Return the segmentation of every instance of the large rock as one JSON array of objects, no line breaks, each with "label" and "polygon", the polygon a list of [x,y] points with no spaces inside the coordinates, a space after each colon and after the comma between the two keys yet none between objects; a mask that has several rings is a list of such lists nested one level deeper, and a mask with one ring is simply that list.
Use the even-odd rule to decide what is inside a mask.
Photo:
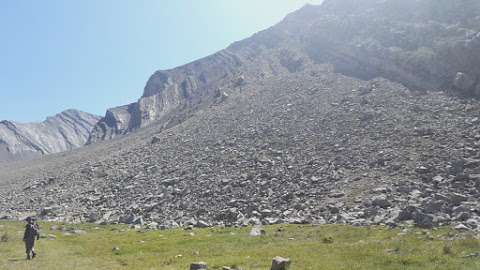
[{"label": "large rock", "polygon": [[272,262],[271,270],[287,270],[289,269],[291,264],[291,260],[287,258],[277,257],[275,257]]},{"label": "large rock", "polygon": [[208,268],[208,267],[207,263],[203,262],[198,262],[196,263],[192,263],[190,266],[190,270],[207,270]]},{"label": "large rock", "polygon": [[372,203],[373,206],[377,206],[383,208],[387,208],[391,206],[392,205],[390,201],[389,201],[385,195],[381,195],[373,198]]},{"label": "large rock", "polygon": [[415,224],[419,227],[422,228],[430,229],[437,225],[437,222],[435,216],[421,212],[417,212],[414,217]]},{"label": "large rock", "polygon": [[459,205],[459,204],[468,200],[468,196],[467,196],[463,194],[452,192],[454,193],[450,194],[450,200],[453,205]]},{"label": "large rock", "polygon": [[133,225],[138,225],[143,226],[144,224],[144,220],[142,216],[138,216],[133,214],[129,214],[131,215],[127,215],[120,217],[119,222],[121,223]]},{"label": "large rock", "polygon": [[431,214],[433,214],[441,211],[445,205],[445,203],[444,201],[436,200],[431,200],[424,204],[423,207],[424,212]]},{"label": "large rock", "polygon": [[417,211],[418,210],[414,207],[411,206],[407,207],[401,211],[400,212],[397,218],[397,220],[401,222],[402,221],[413,220]]},{"label": "large rock", "polygon": [[455,87],[464,93],[468,93],[474,90],[476,79],[467,74],[460,72],[458,72],[455,77],[453,84]]},{"label": "large rock", "polygon": [[255,237],[264,236],[266,235],[266,231],[264,230],[262,226],[256,225],[258,226],[253,226],[249,234],[250,236]]},{"label": "large rock", "polygon": [[425,213],[420,209],[414,206],[408,206],[400,212],[397,218],[397,221],[402,221],[413,220],[418,227],[423,228],[431,228],[437,225],[438,222],[436,217],[434,215]]}]

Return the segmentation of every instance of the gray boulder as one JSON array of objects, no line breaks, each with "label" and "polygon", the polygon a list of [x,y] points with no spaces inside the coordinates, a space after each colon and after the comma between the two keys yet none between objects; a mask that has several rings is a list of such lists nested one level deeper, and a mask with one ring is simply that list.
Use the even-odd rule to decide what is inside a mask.
[{"label": "gray boulder", "polygon": [[462,194],[457,193],[453,193],[449,196],[450,198],[450,200],[453,205],[458,205],[468,200],[468,197]]},{"label": "gray boulder", "polygon": [[455,77],[453,84],[456,88],[464,93],[467,93],[473,90],[476,82],[475,78],[474,78],[467,74],[460,72],[458,72]]},{"label": "gray boulder", "polygon": [[427,214],[420,212],[416,212],[414,218],[415,223],[418,227],[423,228],[430,229],[436,226],[437,222],[434,216],[429,214]]},{"label": "gray boulder", "polygon": [[480,219],[477,217],[476,219],[472,218],[467,220],[465,223],[469,228],[476,229],[480,228]]},{"label": "gray boulder", "polygon": [[199,220],[195,225],[195,227],[202,228],[206,228],[211,227],[211,224],[203,220]]},{"label": "gray boulder", "polygon": [[423,228],[431,228],[435,226],[438,222],[437,218],[433,215],[424,213],[422,210],[414,206],[409,206],[405,208],[398,214],[397,221],[402,221],[413,220],[418,227]]},{"label": "gray boulder", "polygon": [[266,235],[266,231],[260,226],[254,226],[251,230],[249,234],[249,235],[253,237],[257,237]]},{"label": "gray boulder", "polygon": [[427,213],[432,214],[441,211],[445,204],[445,202],[444,201],[436,200],[431,200],[424,204],[423,207],[424,212]]},{"label": "gray boulder", "polygon": [[372,203],[373,206],[377,206],[383,208],[387,208],[391,206],[391,202],[388,200],[386,196],[382,195],[381,195],[373,198]]},{"label": "gray boulder", "polygon": [[291,260],[287,258],[277,257],[275,257],[272,262],[271,270],[287,270],[289,269],[291,264]]},{"label": "gray boulder", "polygon": [[137,216],[133,214],[129,214],[131,215],[127,215],[120,217],[119,222],[122,223],[132,225],[138,225],[142,226],[144,225],[144,221],[142,216]]},{"label": "gray boulder", "polygon": [[208,268],[208,267],[207,263],[203,262],[195,262],[197,263],[192,263],[190,266],[190,270],[207,270]]}]

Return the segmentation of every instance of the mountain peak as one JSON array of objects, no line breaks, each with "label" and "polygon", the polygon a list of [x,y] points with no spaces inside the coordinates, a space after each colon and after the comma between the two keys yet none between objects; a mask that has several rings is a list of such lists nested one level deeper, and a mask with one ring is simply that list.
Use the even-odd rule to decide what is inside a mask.
[{"label": "mountain peak", "polygon": [[87,140],[93,127],[101,117],[73,109],[69,109],[48,118],[42,122],[38,123],[19,123],[6,120],[0,121],[0,162],[5,161],[21,159],[28,159],[47,154],[60,152],[83,146]]}]

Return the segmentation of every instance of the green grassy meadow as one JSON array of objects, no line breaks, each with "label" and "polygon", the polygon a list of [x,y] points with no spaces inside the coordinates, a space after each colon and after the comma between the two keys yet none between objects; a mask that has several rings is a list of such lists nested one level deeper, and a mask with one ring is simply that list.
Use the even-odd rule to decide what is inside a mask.
[{"label": "green grassy meadow", "polygon": [[476,235],[456,232],[449,229],[442,229],[427,231],[412,228],[408,232],[380,227],[361,228],[337,225],[315,226],[282,225],[265,227],[266,236],[258,237],[249,236],[249,228],[213,228],[192,230],[136,231],[123,226],[65,225],[65,229],[73,228],[85,231],[78,234],[72,234],[59,230],[50,230],[51,226],[60,224],[41,224],[43,236],[37,243],[36,247],[39,257],[32,261],[26,261],[22,241],[23,223],[13,222],[0,222],[0,269],[71,270],[89,270],[93,269],[116,270],[160,269],[165,270],[189,269],[190,262],[203,261],[209,263],[209,269],[220,269],[224,266],[234,266],[246,270],[269,270],[272,258],[276,256],[289,257],[292,261],[291,269],[306,270],[371,270],[375,269],[388,270],[410,269],[414,270],[445,270],[480,269],[480,256],[476,256],[480,249],[480,240],[476,239]]}]

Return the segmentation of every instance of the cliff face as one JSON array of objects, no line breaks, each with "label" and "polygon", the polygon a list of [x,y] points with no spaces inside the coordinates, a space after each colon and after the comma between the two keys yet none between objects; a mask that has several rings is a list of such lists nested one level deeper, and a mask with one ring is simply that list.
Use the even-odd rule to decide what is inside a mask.
[{"label": "cliff face", "polygon": [[0,121],[0,162],[34,158],[42,155],[61,152],[73,149],[84,145],[88,138],[91,131],[95,124],[99,121],[100,117],[76,110],[68,110],[47,119],[43,122],[39,123],[19,123],[8,121]]},{"label": "cliff face", "polygon": [[[480,33],[480,2],[465,0],[448,1],[418,0],[361,1],[343,0],[335,1],[329,0],[318,10],[318,16],[313,25],[302,34],[308,41],[306,45],[312,58],[319,62],[332,62],[336,67],[337,71],[363,78],[370,78],[380,76],[395,80],[413,88],[428,90],[454,90],[460,94],[479,96],[475,86],[477,79],[480,75]],[[464,74],[472,83],[463,85],[455,81],[458,73]]]},{"label": "cliff face", "polygon": [[480,2],[472,0],[369,0],[365,1],[347,0],[327,0],[320,6],[308,5],[286,17],[282,22],[245,40],[233,44],[226,49],[208,57],[171,70],[155,72],[147,82],[143,95],[136,103],[108,110],[105,116],[95,127],[89,141],[94,142],[111,138],[148,125],[155,121],[170,122],[173,114],[192,109],[199,104],[208,104],[226,88],[239,88],[250,81],[288,73],[296,73],[316,64],[331,63],[337,72],[365,79],[381,76],[420,90],[452,90],[460,95],[480,96],[480,86],[477,82],[480,75]]},{"label": "cliff face", "polygon": [[111,138],[148,125],[157,121],[170,121],[173,114],[181,114],[182,111],[191,110],[200,104],[208,104],[223,94],[223,90],[232,88],[239,89],[251,80],[263,79],[285,73],[292,73],[303,70],[307,66],[312,64],[310,60],[306,55],[301,45],[296,39],[288,37],[284,30],[277,26],[261,32],[248,39],[234,43],[226,49],[207,57],[183,66],[170,70],[156,72],[151,76],[146,85],[142,96],[137,102],[124,106],[109,109],[104,117],[96,126],[89,141],[91,143]]}]

